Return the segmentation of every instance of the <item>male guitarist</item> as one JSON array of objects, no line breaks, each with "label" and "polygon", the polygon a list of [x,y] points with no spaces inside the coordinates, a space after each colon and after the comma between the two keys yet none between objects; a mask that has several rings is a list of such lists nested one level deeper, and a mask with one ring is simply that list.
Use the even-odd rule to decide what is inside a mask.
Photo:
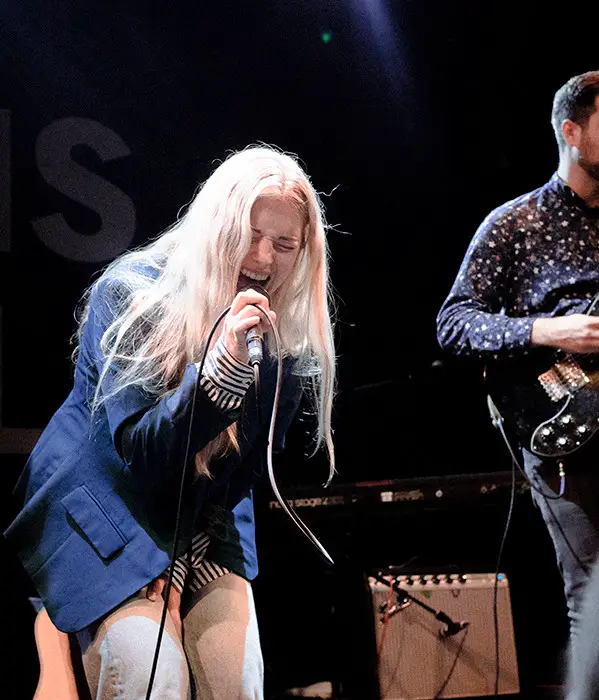
[{"label": "male guitarist", "polygon": [[[483,221],[472,240],[452,288],[437,317],[437,335],[441,347],[455,354],[483,359],[490,376],[500,377],[491,393],[512,433],[521,444],[525,470],[538,488],[531,491],[554,543],[558,565],[563,578],[570,623],[571,654],[576,657],[582,594],[599,547],[599,431],[577,449],[571,449],[553,458],[531,451],[530,430],[536,428],[533,417],[544,399],[551,404],[550,393],[559,378],[555,372],[544,375],[544,384],[538,380],[563,354],[579,355],[589,361],[599,350],[599,317],[588,312],[591,301],[599,291],[599,70],[573,77],[555,93],[551,120],[559,149],[559,167],[546,184],[495,209]],[[591,432],[586,424],[575,426],[572,417],[564,414],[563,427],[573,427],[573,438],[560,437],[561,444],[575,445],[577,437]],[[565,495],[557,499],[560,461],[566,473]],[[568,398],[568,383],[560,396]],[[587,417],[597,425],[599,415]],[[556,414],[561,404],[554,396]],[[525,377],[532,387],[527,394]],[[543,431],[551,438],[552,429]],[[588,380],[583,373],[581,385]]]}]

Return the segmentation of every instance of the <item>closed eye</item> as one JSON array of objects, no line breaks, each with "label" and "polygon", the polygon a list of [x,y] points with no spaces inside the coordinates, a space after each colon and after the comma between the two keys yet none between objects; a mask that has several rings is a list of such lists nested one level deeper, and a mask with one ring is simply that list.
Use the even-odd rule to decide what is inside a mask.
[{"label": "closed eye", "polygon": [[290,241],[279,241],[275,244],[279,250],[286,251],[292,251],[296,249],[298,244]]},{"label": "closed eye", "polygon": [[[297,249],[299,245],[299,241],[293,238],[282,237],[273,241],[273,245],[277,250],[285,252],[289,252]],[[257,245],[263,237],[263,234],[258,233],[254,232],[252,239],[252,245]]]}]

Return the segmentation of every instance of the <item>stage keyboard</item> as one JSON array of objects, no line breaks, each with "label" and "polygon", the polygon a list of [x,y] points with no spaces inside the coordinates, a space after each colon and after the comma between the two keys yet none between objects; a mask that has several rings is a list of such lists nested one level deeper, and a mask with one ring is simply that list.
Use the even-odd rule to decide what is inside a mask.
[{"label": "stage keyboard", "polygon": [[[376,507],[379,512],[399,504],[416,506],[420,504],[437,505],[448,505],[451,501],[458,502],[489,501],[509,496],[513,486],[513,476],[511,470],[501,472],[446,475],[404,479],[400,479],[333,484],[326,489],[306,486],[280,490],[288,502],[295,510],[324,509],[368,509]],[[524,477],[516,474],[515,483],[516,495],[528,491],[529,487]],[[282,509],[275,497],[268,500],[268,508],[272,510]]]}]

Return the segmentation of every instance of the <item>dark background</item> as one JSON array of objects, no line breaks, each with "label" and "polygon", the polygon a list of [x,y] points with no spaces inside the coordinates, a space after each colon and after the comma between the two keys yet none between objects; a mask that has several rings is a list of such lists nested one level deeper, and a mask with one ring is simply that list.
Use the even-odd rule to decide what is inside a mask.
[{"label": "dark background", "polygon": [[[131,231],[127,245],[138,245],[165,229],[226,152],[263,141],[298,154],[323,197],[331,230],[332,276],[338,295],[339,391],[335,417],[339,485],[368,480],[488,473],[510,469],[509,456],[488,418],[480,369],[441,356],[435,340],[435,316],[451,284],[471,236],[490,209],[545,182],[556,167],[557,153],[549,121],[553,92],[573,74],[597,68],[596,19],[591,3],[576,3],[557,11],[531,1],[348,0],[140,3],[92,2],[37,2],[5,4],[0,21],[0,216],[1,398],[0,469],[3,529],[14,515],[10,492],[33,441],[70,389],[73,309],[92,277],[120,250],[114,239],[105,260],[89,252],[110,224]],[[322,565],[294,531],[274,522],[266,509],[258,514],[264,566],[256,588],[270,688],[327,679],[344,665],[333,609],[344,584]],[[386,519],[347,513],[339,519],[314,519],[315,527],[350,579],[370,567],[411,562],[412,567],[494,571],[509,501],[508,493],[490,505],[471,501],[456,507],[397,509]],[[564,605],[552,550],[527,494],[518,498],[502,565],[510,576],[523,684],[528,688],[558,681],[566,629]],[[3,547],[3,596],[10,609],[6,619],[15,654],[2,660],[26,699],[38,680],[27,595],[32,593],[12,554]],[[100,188],[77,197],[69,196],[64,169],[44,138],[56,126],[63,135],[90,124],[100,140],[117,137],[124,154],[108,157],[85,141],[60,150],[60,137],[49,140],[67,160],[102,178]],[[305,461],[299,453],[292,457],[282,483],[311,486],[323,480],[324,460]],[[61,213],[70,251],[57,252],[43,232],[45,217]],[[104,183],[113,183],[136,219],[119,222]],[[359,624],[364,612],[347,597],[346,608]]]}]

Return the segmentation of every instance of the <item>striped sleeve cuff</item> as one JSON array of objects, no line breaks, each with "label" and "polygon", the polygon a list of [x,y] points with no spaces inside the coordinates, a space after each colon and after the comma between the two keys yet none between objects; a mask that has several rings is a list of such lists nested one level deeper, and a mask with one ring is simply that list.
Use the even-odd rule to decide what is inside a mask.
[{"label": "striped sleeve cuff", "polygon": [[[200,386],[208,395],[211,400],[224,411],[238,409],[249,387],[255,378],[252,367],[238,360],[228,352],[221,336],[215,346],[207,355],[200,380]],[[199,368],[199,363],[195,365]]]}]

